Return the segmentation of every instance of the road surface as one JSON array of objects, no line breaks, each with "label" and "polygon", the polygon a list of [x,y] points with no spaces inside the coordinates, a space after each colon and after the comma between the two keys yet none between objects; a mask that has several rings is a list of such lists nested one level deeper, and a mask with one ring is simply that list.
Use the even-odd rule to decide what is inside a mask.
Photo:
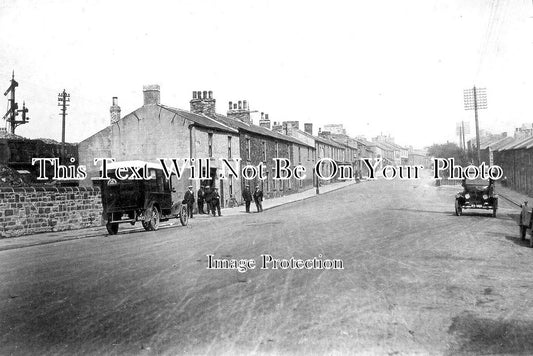
[{"label": "road surface", "polygon": [[[457,218],[453,213],[456,187],[435,187],[429,180],[411,181],[390,181],[379,180],[349,186],[337,191],[256,214],[229,217],[192,219],[188,227],[172,227],[153,232],[124,233],[0,252],[0,354],[206,354],[355,354],[424,354],[533,353],[533,313],[531,298],[533,251],[518,239],[517,209],[502,200],[497,218],[490,217],[490,212],[468,212]],[[219,259],[260,259],[261,253],[282,259],[310,259],[317,257],[342,260],[344,269],[251,269],[244,273],[233,270],[207,270],[207,257],[210,253]]]}]

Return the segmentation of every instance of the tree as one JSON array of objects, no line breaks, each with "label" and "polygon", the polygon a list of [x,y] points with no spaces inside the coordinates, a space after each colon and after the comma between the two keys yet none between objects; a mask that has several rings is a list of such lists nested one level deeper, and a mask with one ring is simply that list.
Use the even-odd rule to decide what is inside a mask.
[{"label": "tree", "polygon": [[434,144],[428,148],[428,155],[432,157],[448,159],[449,158],[454,158],[456,165],[467,166],[469,162],[466,154],[457,144],[448,142],[444,144]]}]

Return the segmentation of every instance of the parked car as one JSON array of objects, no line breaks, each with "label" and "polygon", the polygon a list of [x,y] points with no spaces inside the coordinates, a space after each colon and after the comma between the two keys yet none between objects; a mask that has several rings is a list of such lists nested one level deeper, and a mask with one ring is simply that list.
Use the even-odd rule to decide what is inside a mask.
[{"label": "parked car", "polygon": [[496,217],[498,205],[498,196],[494,191],[494,181],[490,179],[489,180],[477,179],[472,180],[466,179],[463,182],[463,191],[458,193],[455,198],[455,212],[457,216],[462,215],[464,209],[479,209],[492,210],[492,216]]},{"label": "parked car", "polygon": [[[122,223],[130,223],[134,225],[138,220],[147,231],[154,231],[158,229],[160,222],[173,218],[179,218],[182,225],[188,225],[188,216],[185,205],[178,199],[172,186],[172,180],[166,179],[160,165],[139,161],[124,161],[107,164],[108,180],[100,180],[101,194],[103,209],[103,217],[107,221],[106,227],[109,234],[114,236],[118,231],[118,225]],[[144,177],[150,179],[139,179],[139,176]],[[130,179],[119,179],[127,176]]]}]

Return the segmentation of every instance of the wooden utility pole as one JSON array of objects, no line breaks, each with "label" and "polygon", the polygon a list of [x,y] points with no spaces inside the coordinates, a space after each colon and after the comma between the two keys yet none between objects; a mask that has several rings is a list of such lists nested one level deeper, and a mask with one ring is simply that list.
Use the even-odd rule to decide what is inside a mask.
[{"label": "wooden utility pole", "polygon": [[486,88],[476,88],[475,85],[472,89],[468,89],[464,90],[464,104],[465,110],[474,110],[475,114],[476,137],[477,155],[477,165],[481,164],[480,149],[479,123],[478,116],[478,110],[483,109],[487,109],[487,103]]},{"label": "wooden utility pole", "polygon": [[66,156],[65,149],[65,129],[66,115],[67,115],[66,111],[70,101],[70,94],[67,93],[65,89],[60,93],[58,95],[58,106],[62,107],[61,108],[61,112],[60,114],[62,117],[62,155],[62,163],[65,163],[65,154]]}]

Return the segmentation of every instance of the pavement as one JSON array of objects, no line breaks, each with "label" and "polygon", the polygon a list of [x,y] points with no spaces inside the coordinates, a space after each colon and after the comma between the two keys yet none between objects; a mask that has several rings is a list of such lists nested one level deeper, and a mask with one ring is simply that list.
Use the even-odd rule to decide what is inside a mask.
[{"label": "pavement", "polygon": [[[107,235],[107,231],[105,226],[87,228],[35,234],[9,238],[0,239],[0,251],[42,245],[66,241]],[[275,198],[267,199],[263,201],[263,209],[264,211],[288,204],[315,197],[317,196],[315,187],[298,193]],[[357,182],[353,181],[346,181],[323,185],[320,187],[319,194],[323,194],[340,189]],[[233,208],[227,208],[221,209],[222,218],[246,214],[245,206],[241,205]],[[127,232],[144,231],[140,224],[132,225],[124,223],[120,225],[119,231]],[[172,227],[180,222],[176,219],[172,219],[160,224],[160,228]],[[208,215],[194,214],[194,220],[212,219],[213,215]],[[255,213],[256,209],[253,201],[251,207],[251,211]]]}]

